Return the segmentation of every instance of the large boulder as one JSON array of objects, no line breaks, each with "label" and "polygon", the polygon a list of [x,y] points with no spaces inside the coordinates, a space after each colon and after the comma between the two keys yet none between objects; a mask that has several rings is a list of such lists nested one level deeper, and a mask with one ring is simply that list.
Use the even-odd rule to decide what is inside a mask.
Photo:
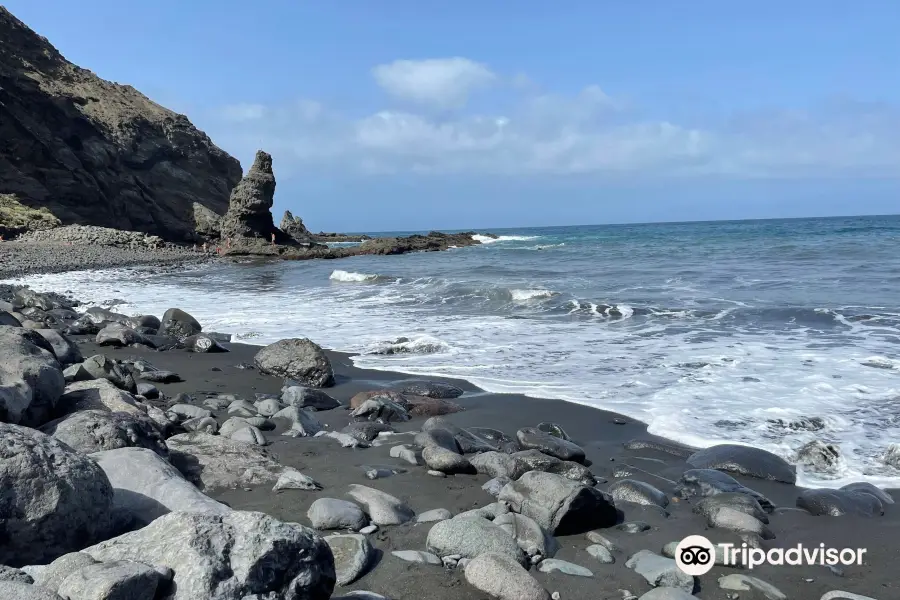
[{"label": "large boulder", "polygon": [[49,346],[39,334],[10,326],[0,326],[0,421],[31,426],[38,426],[50,420],[55,406],[65,387],[65,381],[59,363],[52,353],[41,346]]},{"label": "large boulder", "polygon": [[146,344],[147,342],[143,335],[137,332],[133,329],[121,323],[109,323],[98,332],[95,338],[95,344],[102,346],[125,347],[137,344]]},{"label": "large boulder", "polygon": [[303,385],[314,387],[329,387],[334,385],[334,376],[331,364],[327,356],[320,346],[305,338],[294,338],[281,340],[265,347],[256,354],[254,361],[258,369],[263,373],[297,381]]},{"label": "large boulder", "polygon": [[762,494],[745,486],[726,473],[713,469],[691,469],[683,473],[676,488],[676,493],[683,498],[691,498],[697,496],[704,498],[727,493],[745,494],[756,500],[765,512],[770,513],[774,511],[775,506],[769,499]]},{"label": "large boulder", "polygon": [[157,424],[148,418],[134,413],[110,412],[99,410],[87,410],[73,413],[43,426],[41,431],[62,441],[74,449],[86,454],[94,452],[130,447],[146,448],[162,456],[168,455],[162,432]]},{"label": "large boulder", "polygon": [[884,512],[884,508],[880,499],[874,495],[862,491],[838,489],[806,489],[798,497],[796,503],[798,507],[806,510],[815,516],[834,516],[853,515],[865,517],[881,516]]},{"label": "large boulder", "polygon": [[695,469],[713,469],[761,479],[772,480],[790,484],[796,483],[796,468],[780,457],[770,452],[753,447],[731,444],[721,444],[696,452],[687,458],[687,463]]},{"label": "large boulder", "polygon": [[46,563],[60,555],[101,539],[110,534],[113,490],[108,478],[98,465],[61,442],[38,431],[14,425],[0,423],[0,485],[3,501],[0,506],[0,564],[15,566]]},{"label": "large boulder", "polygon": [[158,332],[159,335],[172,337],[181,340],[202,332],[202,327],[198,321],[192,316],[183,310],[176,308],[170,308],[164,314]]},{"label": "large boulder", "polygon": [[41,587],[14,581],[0,581],[0,598],[12,600],[65,600],[53,591]]},{"label": "large boulder", "polygon": [[73,572],[62,581],[57,591],[62,597],[74,600],[153,600],[157,597],[157,591],[168,585],[171,573],[164,574],[152,565],[134,561],[122,560],[115,560],[108,562],[97,562]]},{"label": "large boulder", "polygon": [[154,452],[143,448],[122,448],[92,453],[89,457],[96,462],[108,477],[114,491],[113,508],[131,517],[136,524],[143,526],[165,514],[178,511],[223,514],[232,510],[228,507],[208,497],[186,480],[178,470]]},{"label": "large boulder", "polygon": [[481,554],[470,562],[465,569],[465,577],[468,583],[481,592],[499,600],[549,600],[550,594],[516,561],[505,554],[488,552]]},{"label": "large boulder", "polygon": [[584,485],[559,475],[537,471],[529,471],[517,480],[506,485],[499,494],[498,501],[507,503],[514,512],[528,516],[549,532],[560,535],[585,532],[590,530],[614,525],[617,519],[617,512],[611,498],[595,488]]},{"label": "large boulder", "polygon": [[100,561],[131,560],[175,570],[174,593],[169,600],[240,600],[250,598],[281,600],[328,600],[336,583],[333,557],[325,541],[312,530],[295,523],[282,522],[259,512],[232,511],[226,514],[175,512],[160,517],[144,528],[86,548],[83,552]]},{"label": "large boulder", "polygon": [[527,564],[527,556],[514,538],[503,528],[484,518],[473,516],[458,516],[454,518],[441,521],[435,524],[428,533],[426,544],[427,550],[439,556],[459,555],[471,559],[485,553],[495,553],[504,555],[522,564]]},{"label": "large boulder", "polygon": [[76,363],[82,362],[83,358],[80,350],[77,345],[64,335],[55,329],[39,329],[35,331],[49,343],[58,362],[64,367]]},{"label": "large boulder", "polygon": [[133,414],[140,417],[144,415],[144,411],[135,397],[129,393],[118,388],[109,381],[104,379],[92,379],[94,380],[78,381],[68,384],[65,388],[65,393],[58,399],[55,415],[60,417],[80,411],[95,410]]},{"label": "large boulder", "polygon": [[95,355],[86,359],[82,364],[83,369],[95,379],[104,379],[112,383],[119,388],[132,393],[136,391],[136,383],[132,374],[127,365],[108,358],[104,355]]},{"label": "large boulder", "polygon": [[202,490],[255,486],[275,482],[286,468],[275,461],[262,447],[202,432],[197,431],[178,435],[166,439],[172,464],[178,468],[186,478]]}]

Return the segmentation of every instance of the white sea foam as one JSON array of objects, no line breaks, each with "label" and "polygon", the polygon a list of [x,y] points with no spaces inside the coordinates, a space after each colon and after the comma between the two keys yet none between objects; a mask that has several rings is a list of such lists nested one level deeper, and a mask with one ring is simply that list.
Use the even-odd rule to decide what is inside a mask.
[{"label": "white sea foam", "polygon": [[[491,392],[515,392],[537,397],[556,398],[616,411],[649,424],[649,432],[700,447],[727,442],[759,446],[793,461],[800,446],[814,439],[838,445],[846,459],[836,474],[819,474],[800,467],[799,480],[802,485],[835,487],[863,479],[879,485],[900,486],[900,472],[885,467],[880,460],[889,443],[900,439],[900,419],[894,410],[900,400],[900,381],[893,328],[874,322],[853,322],[830,339],[812,328],[762,329],[736,324],[722,330],[723,315],[686,308],[637,317],[631,305],[613,304],[623,318],[606,317],[595,303],[572,301],[572,313],[595,314],[596,319],[510,319],[503,315],[475,314],[421,308],[434,301],[435,280],[406,278],[392,286],[328,285],[329,268],[311,263],[283,266],[278,269],[319,269],[320,286],[259,285],[256,267],[213,271],[206,277],[156,276],[137,269],[30,276],[25,281],[38,290],[67,290],[92,305],[116,297],[130,300],[115,310],[129,314],[159,314],[176,305],[197,317],[206,329],[227,332],[251,343],[266,344],[285,337],[306,336],[329,348],[360,354],[353,360],[358,367],[464,378]],[[785,428],[772,421],[789,422],[822,417],[826,426],[820,431]],[[370,281],[364,272],[342,271],[353,281]],[[679,306],[690,306],[696,292],[684,290]],[[371,354],[391,343],[400,351],[389,354]],[[549,291],[544,288],[522,288],[523,292]],[[692,287],[673,281],[680,288]]]},{"label": "white sea foam", "polygon": [[541,289],[512,289],[510,292],[512,299],[517,302],[525,302],[538,299],[547,299],[557,294],[551,290]]},{"label": "white sea foam", "polygon": [[488,244],[511,241],[527,241],[537,239],[541,236],[499,236],[495,238],[489,236],[478,234],[472,236],[473,240],[481,242],[483,244]]},{"label": "white sea foam", "polygon": [[371,274],[343,271],[345,270],[334,270],[329,277],[330,280],[340,282],[363,282],[376,280],[379,276],[376,274]]}]

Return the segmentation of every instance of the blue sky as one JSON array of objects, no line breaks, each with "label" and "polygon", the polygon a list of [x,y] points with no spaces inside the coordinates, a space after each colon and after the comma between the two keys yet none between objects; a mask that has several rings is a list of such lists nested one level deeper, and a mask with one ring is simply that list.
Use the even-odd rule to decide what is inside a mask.
[{"label": "blue sky", "polygon": [[103,0],[4,0],[7,8],[56,45],[67,58],[107,79],[132,85],[160,103],[185,114],[247,168],[258,146],[274,154],[277,180],[276,211],[291,209],[316,230],[378,230],[555,225],[618,222],[897,213],[900,206],[900,4],[895,1],[810,1],[734,3],[708,0],[611,2],[357,0],[157,1],[144,3]]}]

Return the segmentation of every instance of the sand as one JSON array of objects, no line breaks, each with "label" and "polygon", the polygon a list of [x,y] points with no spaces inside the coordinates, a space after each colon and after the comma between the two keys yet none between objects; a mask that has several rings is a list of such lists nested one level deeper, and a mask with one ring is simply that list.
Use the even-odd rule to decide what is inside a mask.
[{"label": "sand", "polygon": [[[759,566],[751,572],[719,566],[698,578],[697,598],[754,600],[767,597],[757,591],[724,591],[718,585],[719,577],[734,573],[750,574],[772,584],[791,599],[817,600],[830,591],[843,590],[882,600],[900,599],[900,582],[892,562],[900,553],[900,506],[887,506],[884,516],[874,518],[813,516],[793,508],[800,489],[792,485],[738,477],[744,484],[766,495],[781,508],[769,517],[776,539],[765,542],[764,548],[791,547],[799,543],[812,546],[868,548],[864,564],[832,570],[825,566]],[[366,484],[404,499],[418,513],[442,507],[454,514],[496,501],[480,487],[489,478],[482,475],[458,475],[440,478],[428,475],[425,467],[413,466],[388,456],[392,443],[366,449],[346,449],[328,438],[291,438],[268,431],[269,449],[283,463],[311,476],[325,487],[322,491],[271,491],[270,487],[215,490],[207,493],[237,509],[262,511],[284,520],[308,524],[307,509],[318,497],[344,498],[349,484]],[[597,480],[615,482],[618,469],[629,469],[633,479],[649,482],[672,497],[675,483],[687,467],[683,459],[662,452],[624,450],[623,443],[634,438],[651,439],[644,424],[609,412],[565,402],[529,398],[519,395],[486,393],[466,382],[432,378],[453,383],[467,392],[456,401],[466,409],[447,418],[458,425],[494,427],[514,436],[517,429],[547,421],[559,423],[585,450]],[[663,545],[693,534],[705,535],[713,541],[734,541],[730,534],[708,529],[703,518],[693,513],[691,501],[670,503],[668,518],[652,507],[623,506],[624,520],[649,523],[650,530],[635,534],[609,528],[606,535],[620,547],[615,564],[600,564],[585,551],[590,542],[582,534],[558,538],[562,548],[555,557],[589,568],[595,576],[587,578],[530,571],[549,592],[558,592],[563,600],[625,599],[625,590],[638,597],[651,589],[647,582],[624,565],[628,557],[640,550],[660,552]],[[335,598],[351,590],[369,590],[397,600],[486,598],[465,581],[462,571],[407,563],[390,555],[392,550],[425,550],[425,540],[431,525],[409,524],[383,528],[368,537],[379,553],[376,565],[353,585],[335,589]],[[102,352],[113,358],[143,357],[159,368],[178,372],[185,381],[157,386],[167,397],[182,392],[192,394],[200,404],[207,394],[228,393],[253,400],[255,393],[279,394],[282,380],[236,366],[251,363],[258,347],[229,343],[229,354],[193,354],[182,351],[157,352],[131,348],[112,350],[82,339],[84,356]],[[329,352],[337,383],[326,392],[345,404],[357,392],[393,387],[410,378],[404,374],[356,369],[348,355]],[[316,413],[318,418],[331,429],[339,430],[351,420],[344,408]],[[362,465],[402,467],[407,472],[372,481],[365,477]],[[398,431],[418,431],[424,419],[419,418],[395,426]],[[397,435],[395,443],[412,443],[412,436]]]}]

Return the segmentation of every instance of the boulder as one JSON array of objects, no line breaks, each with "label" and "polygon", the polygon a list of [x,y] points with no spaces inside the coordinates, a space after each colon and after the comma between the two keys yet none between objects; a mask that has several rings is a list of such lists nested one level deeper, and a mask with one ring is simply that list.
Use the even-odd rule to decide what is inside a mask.
[{"label": "boulder", "polygon": [[152,566],[144,563],[124,560],[115,560],[110,562],[99,562],[84,567],[65,578],[57,591],[62,597],[77,600],[155,600],[158,589],[167,585],[171,577],[167,577]]},{"label": "boulder", "polygon": [[[140,374],[140,379],[156,383],[169,383],[183,381],[179,374],[171,371],[161,370],[148,370],[150,371],[145,371]],[[140,393],[141,386],[146,384],[137,383],[138,389],[138,393]]]},{"label": "boulder", "polygon": [[432,523],[452,518],[452,514],[449,510],[442,508],[434,509],[420,513],[416,519],[416,523]]},{"label": "boulder", "polygon": [[170,453],[170,462],[192,483],[202,490],[256,486],[274,483],[286,468],[277,462],[261,447],[202,432],[191,432],[170,437],[166,440]]},{"label": "boulder", "polygon": [[334,376],[330,362],[323,349],[310,340],[303,338],[295,338],[281,340],[264,348],[257,353],[254,359],[255,364],[262,373],[294,380],[304,385],[314,387],[329,387],[334,385]]},{"label": "boulder", "polygon": [[516,542],[529,558],[539,557],[552,558],[556,554],[560,547],[555,537],[551,535],[532,519],[526,516],[513,513],[499,515],[493,520],[493,524],[503,528]]},{"label": "boulder", "polygon": [[22,323],[13,315],[6,311],[0,311],[0,326],[22,327]]},{"label": "boulder", "polygon": [[593,577],[593,572],[586,568],[567,561],[555,559],[546,559],[538,562],[538,571],[545,573],[550,573],[559,572],[570,576],[589,577]]},{"label": "boulder", "polygon": [[426,544],[427,550],[441,557],[455,555],[472,559],[484,553],[494,553],[501,554],[524,565],[528,563],[527,557],[514,538],[502,527],[480,517],[458,516],[451,519],[441,521],[432,526],[428,534]]},{"label": "boulder", "polygon": [[124,324],[118,323],[110,323],[100,330],[97,334],[95,340],[96,344],[103,346],[125,347],[137,344],[146,344],[147,342],[143,336]]},{"label": "boulder", "polygon": [[341,406],[340,402],[319,389],[296,385],[286,386],[282,388],[281,400],[283,404],[300,408],[306,408],[319,411],[324,411],[333,409]]},{"label": "boulder", "polygon": [[3,492],[3,524],[4,543],[0,545],[0,564],[15,566],[30,564],[43,564],[67,552],[76,550],[109,534],[112,526],[110,515],[113,501],[113,490],[107,477],[97,464],[56,439],[34,430],[14,425],[0,423],[0,488]]},{"label": "boulder", "polygon": [[463,395],[464,391],[458,387],[451,384],[441,382],[425,380],[413,381],[402,382],[400,387],[399,392],[403,394],[440,399],[452,399]]},{"label": "boulder", "polygon": [[351,584],[364,574],[369,567],[373,557],[374,550],[365,535],[357,534],[343,534],[341,535],[333,535],[325,537],[325,541],[330,548],[333,556],[337,585],[344,586]]},{"label": "boulder", "polygon": [[198,321],[188,313],[177,308],[170,308],[164,314],[158,330],[158,335],[172,337],[180,341],[199,333],[202,331],[202,327]]},{"label": "boulder", "polygon": [[792,484],[796,483],[796,468],[777,455],[754,447],[730,444],[721,444],[696,452],[687,458],[687,463],[695,469],[714,469],[746,476]]},{"label": "boulder", "polygon": [[713,469],[691,469],[683,473],[675,492],[683,498],[690,498],[696,496],[703,498],[725,493],[745,494],[756,500],[765,512],[772,513],[775,506],[770,500],[760,493],[745,486],[726,473]]},{"label": "boulder", "polygon": [[94,380],[78,381],[65,386],[65,392],[59,399],[56,410],[56,416],[65,416],[79,411],[94,410],[132,414],[138,416],[143,416],[144,412],[136,398],[130,394],[118,388],[109,381],[104,379],[92,379]]},{"label": "boulder", "polygon": [[226,506],[209,498],[184,478],[178,470],[154,452],[141,448],[121,448],[91,454],[90,458],[96,462],[107,476],[113,488],[113,508],[131,516],[139,526],[143,526],[165,514],[177,511],[223,514],[232,510]]},{"label": "boulder", "polygon": [[100,561],[130,560],[175,570],[173,600],[232,600],[256,597],[290,600],[327,600],[331,596],[335,582],[334,562],[328,544],[313,531],[298,524],[282,522],[259,512],[234,511],[224,514],[175,512],[162,516],[143,528],[87,548],[83,552]]},{"label": "boulder", "polygon": [[522,428],[517,433],[517,438],[521,446],[525,449],[535,449],[561,460],[582,463],[586,460],[584,450],[572,442],[535,428]]},{"label": "boulder", "polygon": [[653,486],[645,482],[631,479],[623,479],[615,482],[609,486],[608,491],[616,502],[631,502],[637,504],[658,506],[665,509],[669,504],[669,499],[667,495]]},{"label": "boulder", "polygon": [[614,525],[617,519],[616,509],[611,499],[595,488],[580,484],[559,475],[537,471],[530,471],[521,476],[518,480],[510,483],[501,491],[497,501],[506,502],[514,512],[528,516],[550,532],[559,535],[577,533]]},{"label": "boulder", "polygon": [[234,431],[230,436],[230,440],[258,446],[265,446],[269,443],[262,431],[256,427],[248,424],[248,426]]},{"label": "boulder", "polygon": [[798,450],[795,458],[795,462],[806,467],[812,471],[820,473],[836,473],[840,471],[842,462],[842,457],[840,447],[833,444],[827,444],[818,440],[813,440],[803,446]]},{"label": "boulder", "polygon": [[354,531],[358,531],[368,525],[368,519],[358,505],[345,500],[330,498],[319,498],[312,503],[306,514],[313,527],[318,530],[327,530],[346,529]]},{"label": "boulder", "polygon": [[14,581],[0,581],[0,598],[12,600],[65,600],[52,591],[41,587]]},{"label": "boulder", "polygon": [[83,368],[95,379],[104,379],[109,381],[119,388],[132,393],[136,391],[136,384],[133,376],[126,366],[110,359],[103,355],[95,355],[85,360],[82,364]]},{"label": "boulder", "polygon": [[55,329],[39,329],[35,331],[49,343],[57,360],[63,367],[82,362],[84,359],[78,346],[67,337]]},{"label": "boulder", "polygon": [[271,417],[278,413],[283,407],[277,399],[271,398],[267,398],[258,401],[254,404],[258,414],[264,417]]},{"label": "boulder", "polygon": [[313,436],[322,431],[323,427],[316,417],[306,409],[300,409],[294,406],[288,406],[272,416],[273,419],[283,419],[289,421],[291,425],[290,429],[282,434],[294,437],[308,437]]},{"label": "boulder", "polygon": [[228,349],[217,340],[206,334],[200,333],[186,337],[181,342],[185,349],[191,352],[198,353],[217,353],[228,352]]},{"label": "boulder", "polygon": [[517,479],[526,472],[531,469],[523,462],[508,454],[500,452],[485,452],[472,457],[469,461],[478,473],[487,475],[493,478],[505,478],[511,480]]},{"label": "boulder", "polygon": [[508,454],[511,454],[523,450],[517,439],[499,430],[483,427],[471,427],[466,430],[497,447],[498,451]]},{"label": "boulder", "polygon": [[134,413],[112,412],[100,410],[87,410],[73,413],[63,418],[49,423],[41,428],[42,433],[52,436],[78,451],[87,454],[100,451],[131,447],[146,448],[164,457],[169,454],[160,428],[149,418]]},{"label": "boulder", "polygon": [[376,489],[361,485],[352,484],[347,495],[364,507],[372,523],[380,526],[385,525],[399,525],[409,521],[415,517],[415,513],[407,504],[395,497]]},{"label": "boulder", "polygon": [[273,491],[279,491],[291,489],[294,490],[301,490],[316,491],[321,490],[323,486],[310,477],[290,467],[286,467],[283,472],[279,475],[278,479],[273,487]]},{"label": "boulder", "polygon": [[386,423],[395,422],[404,422],[410,420],[410,416],[407,410],[402,406],[383,397],[374,397],[367,400],[351,412],[351,417],[358,420],[364,419]]},{"label": "boulder", "polygon": [[15,582],[27,584],[33,584],[34,582],[32,577],[25,572],[19,569],[3,565],[0,565],[0,582]]},{"label": "boulder", "polygon": [[865,517],[883,516],[884,510],[882,503],[876,496],[862,491],[850,490],[818,489],[808,489],[801,492],[796,501],[796,506],[816,516],[840,516],[849,514]]},{"label": "boulder", "polygon": [[722,507],[726,507],[731,509],[748,515],[763,523],[769,523],[768,514],[764,511],[758,501],[750,495],[738,493],[723,493],[704,498],[694,505],[693,511],[702,515],[708,519],[710,519],[715,511]]},{"label": "boulder", "polygon": [[560,475],[568,479],[591,486],[595,485],[596,479],[588,468],[579,463],[571,461],[564,461],[535,449],[512,453],[511,456],[526,465],[526,469],[540,471]]},{"label": "boulder", "polygon": [[737,510],[728,506],[722,505],[717,506],[713,506],[707,510],[707,523],[710,527],[730,530],[740,534],[751,534],[766,540],[775,538],[774,534],[769,530],[763,522],[741,510]]},{"label": "boulder", "polygon": [[349,435],[364,443],[368,444],[377,438],[380,433],[387,432],[393,432],[394,428],[385,423],[373,422],[352,422],[343,428],[341,432]]},{"label": "boulder", "polygon": [[458,404],[445,399],[426,397],[422,396],[408,395],[408,406],[407,410],[410,416],[415,417],[427,417],[438,416],[456,413],[465,409]]},{"label": "boulder", "polygon": [[418,432],[413,439],[415,443],[423,448],[432,447],[438,447],[459,454],[459,447],[454,436],[450,431],[440,428]]},{"label": "boulder", "polygon": [[[92,565],[98,562],[90,556],[80,552],[72,552],[64,555],[57,558],[47,565],[38,567],[39,572],[34,573],[35,585],[54,591],[58,590],[62,582],[71,574],[87,566]],[[33,570],[35,566],[29,566],[25,569]]]},{"label": "boulder", "polygon": [[488,552],[480,554],[465,566],[465,578],[468,583],[481,592],[499,600],[550,600],[550,594],[514,559],[505,554]]},{"label": "boulder", "polygon": [[428,418],[422,425],[422,431],[432,431],[440,429],[446,430],[452,433],[459,447],[460,453],[467,454],[498,450],[490,442],[456,425],[446,418],[442,416]]},{"label": "boulder", "polygon": [[41,346],[49,344],[38,334],[14,327],[0,326],[0,421],[31,426],[38,426],[46,422],[51,418],[58,399],[63,392],[65,383],[59,363],[53,354]]},{"label": "boulder", "polygon": [[176,415],[182,419],[189,419],[209,417],[212,417],[212,412],[208,410],[191,404],[183,403],[178,403],[169,407],[168,411]]},{"label": "boulder", "polygon": [[768,600],[788,600],[788,596],[783,593],[771,584],[752,576],[741,574],[730,574],[719,577],[718,582],[720,588],[724,590],[739,591],[748,591],[753,594],[758,593]]},{"label": "boulder", "polygon": [[890,494],[868,482],[857,482],[842,486],[842,490],[859,492],[871,494],[880,500],[883,505],[891,505],[895,503],[894,499]]},{"label": "boulder", "polygon": [[477,473],[475,467],[463,456],[445,449],[438,446],[429,446],[424,448],[422,452],[423,460],[430,469],[450,474],[473,474]]}]

